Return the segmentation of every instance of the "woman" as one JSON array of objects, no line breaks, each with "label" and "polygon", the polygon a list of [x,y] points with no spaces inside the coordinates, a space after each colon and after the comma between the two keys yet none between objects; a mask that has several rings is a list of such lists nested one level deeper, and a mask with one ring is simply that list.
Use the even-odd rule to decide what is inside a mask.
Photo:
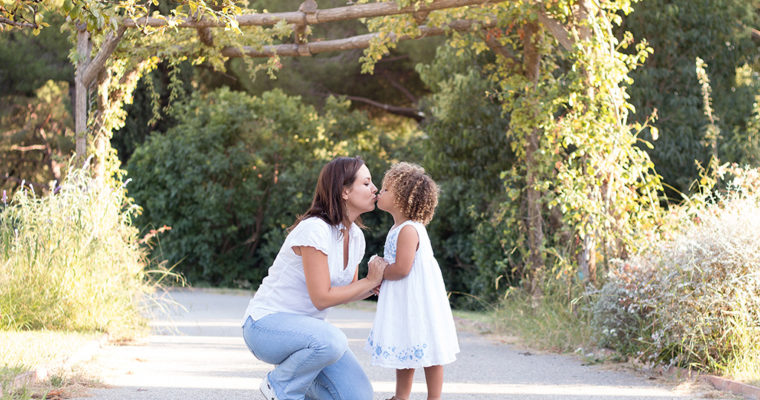
[{"label": "woman", "polygon": [[278,365],[262,380],[261,391],[268,400],[320,399],[370,400],[373,394],[371,384],[350,349],[344,332],[323,320],[329,307],[369,297],[382,280],[385,264],[379,261],[370,263],[367,277],[358,280],[358,265],[364,256],[365,244],[363,233],[359,227],[361,214],[374,210],[377,189],[372,182],[369,170],[360,158],[340,157],[325,165],[320,173],[312,204],[308,211],[297,219],[257,292],[247,308],[243,326],[243,337],[250,350],[259,360]]}]

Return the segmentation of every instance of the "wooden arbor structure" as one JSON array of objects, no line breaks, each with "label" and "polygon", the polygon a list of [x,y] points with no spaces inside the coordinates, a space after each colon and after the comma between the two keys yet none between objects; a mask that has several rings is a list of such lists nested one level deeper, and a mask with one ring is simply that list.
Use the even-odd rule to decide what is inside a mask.
[{"label": "wooden arbor structure", "polygon": [[[146,17],[135,19],[122,19],[111,25],[112,30],[98,36],[100,50],[91,58],[92,39],[84,26],[78,27],[77,60],[75,82],[75,107],[76,155],[82,158],[87,154],[88,136],[93,137],[98,157],[104,155],[111,129],[103,116],[110,105],[124,103],[118,99],[129,95],[144,69],[130,65],[131,70],[108,76],[106,64],[128,30],[146,27],[170,27],[197,31],[199,47],[208,46],[209,54],[219,53],[223,57],[308,56],[325,52],[367,48],[380,33],[356,36],[343,39],[309,42],[306,37],[307,27],[328,22],[380,17],[404,14],[413,17],[405,19],[417,24],[413,28],[398,31],[415,32],[406,36],[386,35],[383,40],[397,41],[442,34],[453,31],[481,32],[483,41],[499,59],[515,67],[509,69],[536,86],[539,81],[542,51],[538,46],[544,31],[548,31],[556,42],[551,44],[551,52],[560,47],[570,51],[575,45],[595,36],[606,37],[606,33],[595,29],[594,20],[606,18],[599,2],[594,0],[575,0],[567,2],[569,9],[563,9],[554,20],[546,11],[555,1],[531,0],[514,3],[531,8],[529,18],[522,20],[519,41],[522,46],[521,54],[514,54],[510,45],[504,45],[495,37],[504,32],[487,31],[494,27],[507,28],[517,21],[499,21],[497,15],[501,10],[497,7],[485,9],[488,5],[504,3],[508,0],[435,0],[419,1],[409,7],[399,7],[398,3],[389,0],[320,10],[315,0],[305,0],[297,10],[292,12],[233,15],[226,14],[227,22],[201,17],[174,19]],[[532,269],[538,271],[542,264],[543,223],[541,195],[536,187],[540,174],[536,154],[539,150],[540,127],[536,126],[526,133],[524,146],[526,235],[530,251],[529,260]],[[223,47],[215,45],[214,28],[234,26],[290,26],[293,33],[292,43],[253,47],[237,46]],[[461,7],[481,7],[481,12],[473,12],[477,20],[450,20],[444,25],[432,23],[428,26],[424,25],[430,12]],[[584,240],[581,270],[589,271],[593,262],[593,235],[586,235],[589,240]],[[92,113],[93,121],[88,134],[88,98],[93,87],[97,87],[97,112]],[[3,24],[36,29],[37,25],[0,18],[0,28]],[[103,163],[96,160],[95,176],[104,177]],[[588,97],[595,98],[593,85],[586,85]],[[108,86],[108,82],[115,83],[113,93],[101,89]],[[146,60],[141,65],[146,66],[151,64]]]},{"label": "wooden arbor structure", "polygon": [[[465,31],[477,28],[482,31],[497,26],[496,16],[488,21],[455,20],[442,27],[423,25],[431,11],[499,3],[507,0],[436,0],[430,3],[413,6],[401,7],[394,1],[351,5],[320,10],[315,0],[305,0],[297,11],[288,12],[243,14],[235,16],[235,23],[239,26],[272,26],[284,22],[293,27],[293,43],[264,46],[259,48],[244,46],[235,47],[229,46],[221,49],[221,55],[225,57],[311,56],[319,53],[367,48],[379,34],[372,33],[334,40],[308,41],[304,34],[308,26],[332,22],[406,14],[412,15],[418,26],[417,34],[397,37],[392,34],[388,38],[393,41],[406,40],[445,34],[452,31]],[[127,30],[145,27],[171,27],[196,30],[200,42],[209,47],[214,47],[213,28],[226,28],[225,22],[208,18],[193,18],[176,19],[146,17],[137,19],[125,19],[120,21],[116,29],[106,34],[97,53],[91,57],[92,40],[85,26],[78,26],[77,51],[80,57],[76,66],[74,115],[76,136],[76,154],[83,158],[87,155],[88,121],[88,97],[94,85],[103,78],[106,62],[113,53]],[[562,46],[568,49],[572,46],[569,31],[557,21],[539,11],[538,21],[551,32]],[[484,40],[498,55],[511,56],[485,33]],[[106,139],[99,136],[95,138],[96,154],[105,150]],[[141,74],[137,71],[122,77],[122,81],[137,80]],[[110,100],[98,97],[99,109]]]},{"label": "wooden arbor structure", "polygon": [[[412,13],[417,23],[423,23],[430,11],[488,3],[488,0],[438,0],[422,6],[401,8],[394,2],[368,3],[320,10],[315,0],[306,0],[295,12],[242,14],[234,17],[238,26],[273,26],[284,21],[293,28],[293,43],[265,46],[258,48],[247,46],[235,47],[229,46],[221,49],[221,55],[228,58],[237,57],[308,56],[328,52],[367,48],[378,34],[367,34],[342,39],[308,42],[304,34],[308,26],[332,22]],[[160,27],[171,26],[181,29],[192,29],[197,31],[199,41],[210,48],[214,46],[213,28],[226,28],[225,22],[208,18],[175,20],[151,17],[122,20],[114,31],[107,33],[97,53],[91,57],[92,42],[89,33],[84,26],[78,26],[77,41],[77,51],[80,57],[76,66],[74,114],[76,137],[76,154],[83,158],[87,155],[88,121],[88,97],[93,87],[102,76],[106,63],[115,50],[127,30],[145,27]],[[445,27],[419,26],[419,36],[390,37],[392,41],[405,40],[443,34],[451,30],[463,31],[471,28],[473,23],[469,21],[456,21]],[[96,154],[105,149],[105,139],[96,138]],[[139,79],[138,73],[125,76],[122,80]],[[98,98],[99,105],[109,100]]]}]

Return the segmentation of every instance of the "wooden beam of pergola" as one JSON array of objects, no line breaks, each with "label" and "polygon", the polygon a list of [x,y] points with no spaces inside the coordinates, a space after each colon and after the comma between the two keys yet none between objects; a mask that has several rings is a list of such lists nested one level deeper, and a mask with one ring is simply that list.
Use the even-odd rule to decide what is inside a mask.
[{"label": "wooden beam of pergola", "polygon": [[[435,0],[431,3],[414,6],[400,7],[393,1],[353,5],[319,10],[315,0],[305,0],[297,11],[274,13],[261,13],[245,14],[233,17],[237,26],[271,26],[283,21],[292,25],[295,33],[295,43],[263,46],[228,46],[220,50],[224,57],[312,56],[319,53],[367,48],[380,33],[371,33],[342,39],[307,42],[301,34],[307,25],[405,14],[412,15],[419,26],[419,33],[415,35],[388,35],[392,42],[446,34],[452,31],[466,31],[475,28],[485,29],[497,26],[497,17],[490,18],[485,22],[476,22],[465,20],[453,21],[442,27],[421,26],[431,11],[463,7],[502,3],[508,0]],[[78,51],[86,56],[77,63],[75,82],[77,96],[75,104],[76,154],[84,155],[86,148],[86,122],[87,112],[86,93],[105,66],[106,61],[114,51],[128,28],[169,27],[188,28],[197,30],[200,41],[209,47],[213,46],[213,36],[210,28],[227,27],[229,22],[211,17],[196,18],[192,17],[176,19],[167,18],[144,17],[136,19],[123,19],[116,30],[107,34],[100,49],[93,59],[88,56],[91,43],[89,34],[80,26],[78,37]],[[554,35],[565,49],[571,48],[573,43],[568,31],[562,24],[539,10],[539,19]]]},{"label": "wooden beam of pergola", "polygon": [[[359,35],[343,39],[330,40],[310,42],[301,44],[285,44],[264,46],[257,48],[249,46],[237,47],[229,46],[222,49],[221,54],[226,57],[258,57],[285,56],[311,56],[319,53],[357,49],[363,49],[369,47],[371,40],[379,36],[378,32],[369,34]],[[437,27],[419,26],[420,34],[397,36],[391,33],[389,37],[394,41],[409,40],[432,36],[442,35],[452,31],[466,31],[477,25],[483,28],[495,27],[496,23],[495,19],[489,24],[478,23],[467,20],[454,21],[443,27]]]},{"label": "wooden beam of pergola", "polygon": [[[297,25],[309,25],[363,18],[368,18],[404,14],[423,14],[431,11],[490,3],[500,3],[507,0],[437,0],[428,4],[399,8],[396,2],[386,2],[362,4],[326,9],[318,9],[313,12],[298,11],[275,13],[263,13],[245,14],[234,17],[239,26],[267,26],[274,25],[281,21]],[[206,18],[198,20],[191,18],[176,19],[148,17],[135,19],[123,19],[122,25],[130,28],[147,26],[151,27],[174,26],[182,28],[227,27],[225,21]]]},{"label": "wooden beam of pergola", "polygon": [[37,24],[32,23],[15,21],[4,17],[0,17],[0,30],[2,30],[3,26],[1,25],[16,26],[14,27],[27,28],[38,28]]}]

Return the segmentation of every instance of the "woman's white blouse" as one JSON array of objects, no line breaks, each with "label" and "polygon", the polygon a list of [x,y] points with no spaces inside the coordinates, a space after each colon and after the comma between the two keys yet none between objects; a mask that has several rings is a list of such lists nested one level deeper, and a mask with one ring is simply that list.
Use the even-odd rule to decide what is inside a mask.
[{"label": "woman's white blouse", "polygon": [[255,295],[250,301],[243,319],[243,324],[249,315],[255,320],[276,312],[282,312],[307,315],[322,319],[326,316],[328,309],[320,311],[312,304],[306,285],[302,258],[294,253],[292,248],[298,246],[312,247],[326,254],[330,274],[331,286],[345,286],[352,282],[357,268],[364,255],[365,243],[363,232],[356,224],[352,224],[349,233],[349,251],[347,267],[343,269],[343,237],[341,233],[344,225],[332,226],[318,217],[310,217],[300,222],[288,235],[273,263]]}]

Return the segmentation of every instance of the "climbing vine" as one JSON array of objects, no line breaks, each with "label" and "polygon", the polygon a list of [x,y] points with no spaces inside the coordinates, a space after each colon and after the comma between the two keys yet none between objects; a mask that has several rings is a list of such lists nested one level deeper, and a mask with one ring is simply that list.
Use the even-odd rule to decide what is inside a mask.
[{"label": "climbing vine", "polygon": [[[527,288],[535,294],[540,294],[543,283],[549,276],[581,282],[595,281],[598,263],[626,255],[646,243],[644,236],[654,228],[659,210],[661,183],[651,161],[640,145],[651,146],[639,136],[647,128],[656,139],[656,129],[650,125],[654,116],[646,121],[628,121],[632,109],[625,89],[632,84],[629,74],[653,51],[644,40],[636,42],[628,32],[622,37],[613,36],[613,30],[632,9],[632,1],[553,0],[541,2],[513,1],[482,7],[435,11],[426,16],[428,24],[443,26],[457,20],[478,21],[471,31],[452,33],[450,43],[456,47],[477,52],[491,51],[498,56],[485,70],[490,71],[492,91],[482,94],[498,97],[509,126],[506,132],[517,160],[511,169],[502,172],[505,200],[492,215],[492,222],[498,232],[507,262],[503,264],[501,273],[506,276],[517,270]],[[374,41],[363,59],[366,72],[394,43],[393,38],[413,33],[417,22],[413,14],[376,19],[368,23],[368,28],[384,33]],[[522,232],[514,236],[516,228]]]}]

